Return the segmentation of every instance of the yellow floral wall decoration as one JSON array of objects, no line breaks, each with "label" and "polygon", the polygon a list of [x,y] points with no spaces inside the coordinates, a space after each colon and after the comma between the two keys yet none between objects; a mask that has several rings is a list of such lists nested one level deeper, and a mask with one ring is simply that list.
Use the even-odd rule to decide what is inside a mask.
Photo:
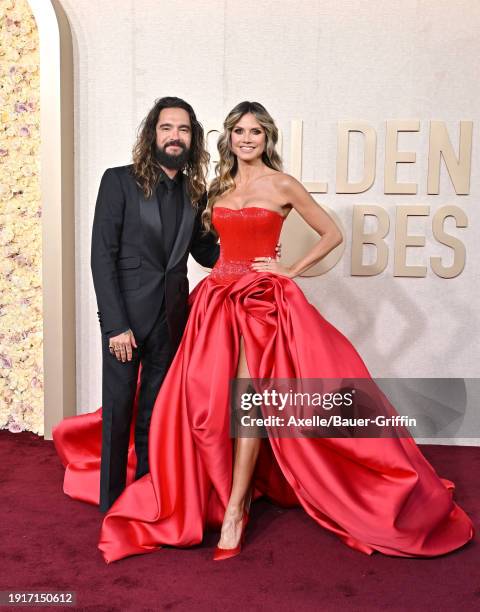
[{"label": "yellow floral wall decoration", "polygon": [[0,315],[0,428],[16,432],[27,430],[43,436],[43,318],[41,272],[42,238],[42,217],[39,175],[40,143],[39,122],[39,101],[40,100],[38,30],[27,0],[1,0],[0,5]]}]

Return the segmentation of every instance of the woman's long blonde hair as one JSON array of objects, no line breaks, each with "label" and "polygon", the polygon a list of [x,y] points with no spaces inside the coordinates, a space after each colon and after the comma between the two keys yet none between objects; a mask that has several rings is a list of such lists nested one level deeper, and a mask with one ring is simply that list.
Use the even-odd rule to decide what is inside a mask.
[{"label": "woman's long blonde hair", "polygon": [[215,168],[215,176],[210,185],[208,192],[208,203],[202,215],[202,221],[206,231],[211,230],[211,223],[212,209],[215,202],[222,196],[235,188],[234,178],[238,169],[237,157],[231,152],[231,135],[235,126],[245,114],[252,113],[265,131],[265,148],[262,154],[262,161],[269,167],[275,170],[282,171],[282,161],[275,149],[278,139],[278,130],[273,119],[266,109],[258,102],[245,101],[236,105],[227,116],[223,124],[224,130],[218,140],[217,146],[220,156]]}]

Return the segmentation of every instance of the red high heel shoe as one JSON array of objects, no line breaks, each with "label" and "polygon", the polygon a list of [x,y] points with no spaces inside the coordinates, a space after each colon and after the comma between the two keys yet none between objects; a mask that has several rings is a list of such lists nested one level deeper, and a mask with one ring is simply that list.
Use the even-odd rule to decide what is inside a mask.
[{"label": "red high heel shoe", "polygon": [[239,544],[235,548],[227,549],[221,548],[217,545],[214,551],[213,560],[215,561],[224,560],[235,556],[240,553],[245,540],[246,527],[248,523],[249,518],[249,514],[245,509],[242,520],[242,532]]}]

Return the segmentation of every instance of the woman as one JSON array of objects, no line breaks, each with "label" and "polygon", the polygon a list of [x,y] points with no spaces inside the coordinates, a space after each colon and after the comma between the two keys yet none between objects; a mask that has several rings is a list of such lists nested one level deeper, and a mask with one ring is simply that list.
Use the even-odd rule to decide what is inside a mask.
[{"label": "woman", "polygon": [[[202,542],[205,527],[222,528],[214,556],[217,561],[239,554],[246,530],[250,501],[264,495],[284,506],[300,504],[315,521],[336,534],[350,547],[371,555],[375,551],[398,556],[432,557],[458,548],[474,537],[471,521],[452,500],[453,483],[440,479],[410,437],[354,438],[282,437],[266,426],[267,438],[244,437],[230,438],[230,380],[242,379],[320,379],[351,378],[370,380],[367,369],[351,343],[310,305],[292,278],[309,268],[341,242],[341,234],[333,221],[295,179],[281,172],[281,162],[275,151],[278,130],[268,112],[258,103],[242,102],[228,114],[218,146],[220,157],[204,217],[205,228],[214,227],[220,237],[221,255],[211,274],[198,285],[191,295],[191,310],[183,340],[155,403],[150,430],[149,451],[150,473],[129,485],[104,518],[99,545],[107,563],[134,554],[154,551],[162,545],[189,546]],[[304,258],[287,268],[274,259],[275,248],[284,220],[293,207],[322,238]],[[389,416],[396,413],[382,395],[379,408]]]}]

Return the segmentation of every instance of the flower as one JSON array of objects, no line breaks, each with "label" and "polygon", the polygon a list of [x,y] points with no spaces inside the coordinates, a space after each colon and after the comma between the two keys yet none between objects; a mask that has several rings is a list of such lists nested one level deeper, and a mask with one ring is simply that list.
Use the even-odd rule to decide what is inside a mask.
[{"label": "flower", "polygon": [[24,112],[28,112],[28,109],[25,103],[17,102],[15,104],[15,112],[18,113]]},{"label": "flower", "polygon": [[12,363],[11,358],[8,357],[8,355],[2,353],[1,355],[0,353],[0,367],[3,369],[9,369],[12,367]]},{"label": "flower", "polygon": [[0,33],[0,72],[3,86],[0,95],[0,120],[2,127],[0,138],[0,313],[2,318],[0,360],[0,428],[7,428],[13,432],[28,430],[43,435],[43,352],[42,314],[43,304],[41,288],[41,225],[38,221],[41,205],[39,178],[39,66],[38,33],[27,0],[1,0],[0,15],[2,26]]},{"label": "flower", "polygon": [[13,239],[15,235],[13,230],[12,227],[11,227],[3,226],[5,227],[0,227],[0,245],[5,245],[11,242]]},{"label": "flower", "polygon": [[11,421],[8,426],[8,428],[9,432],[14,433],[19,433],[24,430],[23,429],[21,425],[15,421]]},{"label": "flower", "polygon": [[6,59],[9,61],[16,62],[20,58],[20,54],[15,48],[11,47],[8,47],[6,53]]}]

